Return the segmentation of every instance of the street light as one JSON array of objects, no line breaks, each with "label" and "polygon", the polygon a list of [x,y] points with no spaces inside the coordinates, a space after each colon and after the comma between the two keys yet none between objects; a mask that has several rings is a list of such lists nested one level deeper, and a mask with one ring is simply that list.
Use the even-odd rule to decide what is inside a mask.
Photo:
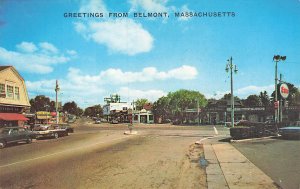
[{"label": "street light", "polygon": [[237,70],[237,66],[232,63],[232,58],[231,56],[229,60],[227,60],[228,62],[226,66],[226,72],[230,72],[229,71],[230,68],[231,84],[231,124],[233,128],[234,126],[234,101],[233,86],[233,67],[234,69],[234,73],[237,73],[238,69]]},{"label": "street light", "polygon": [[[277,89],[277,84],[278,80],[277,75],[277,63],[280,61],[284,61],[286,60],[286,56],[276,55],[274,55],[273,60],[275,63],[275,96],[274,107],[275,111],[274,115],[274,119],[276,127],[277,127],[278,120],[279,110],[278,100]],[[275,107],[276,104],[277,110]]]},{"label": "street light", "polygon": [[60,123],[59,122],[59,118],[58,105],[58,93],[60,89],[58,84],[58,80],[56,80],[56,85],[55,89],[56,95],[56,124]]}]

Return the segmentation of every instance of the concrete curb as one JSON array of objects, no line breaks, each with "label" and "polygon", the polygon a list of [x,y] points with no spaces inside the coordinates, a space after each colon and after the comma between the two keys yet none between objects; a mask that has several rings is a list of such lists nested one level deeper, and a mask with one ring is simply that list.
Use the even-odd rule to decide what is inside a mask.
[{"label": "concrete curb", "polygon": [[278,137],[281,137],[279,136],[268,136],[270,137],[265,137],[255,138],[243,139],[237,140],[231,139],[230,142],[231,143],[245,142],[252,141],[264,140],[269,139],[274,139]]}]

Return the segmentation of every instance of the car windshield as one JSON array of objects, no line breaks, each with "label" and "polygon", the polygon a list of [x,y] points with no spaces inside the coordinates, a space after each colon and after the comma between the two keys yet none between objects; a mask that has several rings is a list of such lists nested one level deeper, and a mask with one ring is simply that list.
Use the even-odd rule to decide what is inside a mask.
[{"label": "car windshield", "polygon": [[42,131],[47,130],[49,126],[45,126],[40,125],[36,126],[34,128],[35,131]]}]

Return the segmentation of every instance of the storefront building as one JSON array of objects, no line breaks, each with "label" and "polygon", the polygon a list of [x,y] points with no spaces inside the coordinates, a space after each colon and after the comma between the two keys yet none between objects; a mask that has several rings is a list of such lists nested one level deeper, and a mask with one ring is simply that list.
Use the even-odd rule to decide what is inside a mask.
[{"label": "storefront building", "polygon": [[[235,100],[235,114],[234,121],[236,122],[240,120],[248,120],[252,122],[263,122],[274,119],[274,106],[269,106],[265,107],[265,106],[250,107],[244,106],[240,100]],[[231,108],[230,101],[222,100],[214,100],[209,102],[202,113],[202,118],[205,124],[223,124],[231,121]],[[292,105],[294,106],[282,107],[282,121],[291,121],[291,122],[300,120],[300,105]]]},{"label": "storefront building", "polygon": [[24,116],[27,111],[29,111],[30,105],[27,91],[24,79],[21,76],[14,67],[10,66],[0,66],[0,127],[11,126],[23,126],[28,119]]},{"label": "storefront building", "polygon": [[135,110],[133,113],[133,122],[135,123],[139,123],[150,124],[154,123],[154,117],[151,111],[149,110],[143,109],[139,111]]}]

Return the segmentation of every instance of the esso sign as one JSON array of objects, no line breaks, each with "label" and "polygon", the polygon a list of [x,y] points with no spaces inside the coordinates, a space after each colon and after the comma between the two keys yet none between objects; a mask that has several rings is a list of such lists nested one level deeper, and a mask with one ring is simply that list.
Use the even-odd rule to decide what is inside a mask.
[{"label": "esso sign", "polygon": [[287,85],[283,83],[283,84],[280,85],[280,93],[281,95],[284,99],[288,97],[289,93],[289,89]]}]

